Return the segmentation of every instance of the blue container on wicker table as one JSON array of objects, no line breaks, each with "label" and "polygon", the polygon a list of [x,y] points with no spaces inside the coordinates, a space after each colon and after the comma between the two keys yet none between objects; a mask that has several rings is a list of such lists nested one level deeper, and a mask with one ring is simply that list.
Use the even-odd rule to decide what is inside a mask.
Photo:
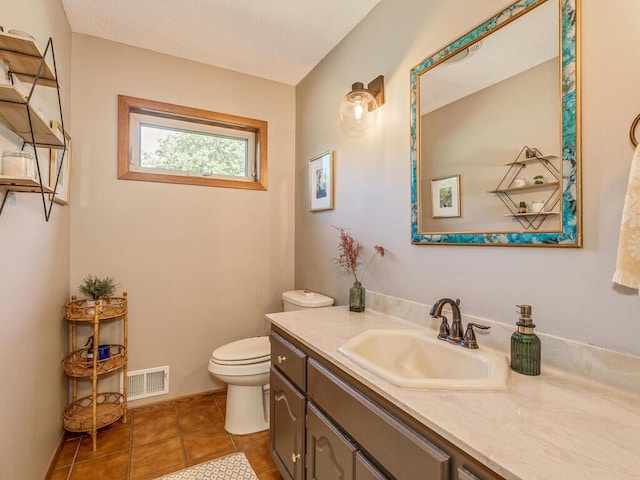
[{"label": "blue container on wicker table", "polygon": [[102,360],[106,359],[110,357],[110,345],[108,344],[102,344],[104,345],[99,345],[98,350],[98,360]]}]

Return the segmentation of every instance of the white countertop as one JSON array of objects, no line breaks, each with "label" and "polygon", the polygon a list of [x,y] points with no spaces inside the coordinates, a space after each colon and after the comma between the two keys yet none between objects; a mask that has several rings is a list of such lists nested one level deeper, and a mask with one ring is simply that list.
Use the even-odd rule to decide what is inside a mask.
[{"label": "white countertop", "polygon": [[550,370],[543,365],[541,376],[530,377],[510,371],[507,391],[493,392],[471,392],[410,390],[396,387],[363,369],[337,351],[342,344],[365,330],[397,328],[428,330],[413,323],[369,310],[362,313],[351,313],[346,306],[268,314],[267,318],[309,348],[388,400],[410,415],[507,479],[612,480],[640,479],[640,397],[594,384]]}]

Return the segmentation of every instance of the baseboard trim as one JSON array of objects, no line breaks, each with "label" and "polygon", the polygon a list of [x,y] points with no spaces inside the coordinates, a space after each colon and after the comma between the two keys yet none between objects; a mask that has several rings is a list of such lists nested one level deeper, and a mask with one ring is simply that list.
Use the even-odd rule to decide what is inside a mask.
[{"label": "baseboard trim", "polygon": [[149,412],[168,407],[174,407],[193,402],[199,401],[206,397],[220,395],[225,393],[227,389],[223,387],[219,389],[193,394],[183,396],[157,402],[155,402],[139,406],[131,407],[127,409],[128,415],[135,416],[133,415]]},{"label": "baseboard trim", "polygon": [[56,450],[55,450],[44,478],[44,480],[49,480],[53,475],[54,471],[56,467],[57,461],[63,447],[65,439],[65,431],[63,430],[60,437]]}]

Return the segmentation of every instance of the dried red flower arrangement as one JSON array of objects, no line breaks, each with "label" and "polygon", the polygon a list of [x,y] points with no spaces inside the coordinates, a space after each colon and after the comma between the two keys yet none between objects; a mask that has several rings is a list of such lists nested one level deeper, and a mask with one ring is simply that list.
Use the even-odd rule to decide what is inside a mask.
[{"label": "dried red flower arrangement", "polygon": [[374,245],[374,253],[370,257],[366,264],[363,272],[358,279],[358,268],[362,265],[361,258],[364,248],[361,243],[354,239],[352,235],[345,229],[341,227],[335,227],[340,233],[340,240],[338,246],[339,257],[334,259],[335,263],[349,274],[353,275],[356,282],[361,281],[374,258],[378,255],[383,258],[385,254],[385,250],[382,246]]}]

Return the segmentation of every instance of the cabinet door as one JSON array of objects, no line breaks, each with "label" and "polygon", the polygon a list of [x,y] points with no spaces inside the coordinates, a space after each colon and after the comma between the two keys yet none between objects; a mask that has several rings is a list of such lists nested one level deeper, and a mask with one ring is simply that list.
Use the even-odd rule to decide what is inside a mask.
[{"label": "cabinet door", "polygon": [[353,480],[356,448],[313,404],[309,402],[307,416],[307,480]]},{"label": "cabinet door", "polygon": [[270,449],[271,455],[282,476],[286,480],[304,480],[304,442],[306,401],[304,396],[292,385],[272,366],[270,377]]},{"label": "cabinet door", "polygon": [[356,455],[355,478],[357,480],[391,480],[383,474],[364,457],[361,452],[357,452]]},{"label": "cabinet door", "polygon": [[457,479],[460,480],[481,480],[477,476],[470,472],[465,468],[463,467],[459,467],[457,471]]}]

